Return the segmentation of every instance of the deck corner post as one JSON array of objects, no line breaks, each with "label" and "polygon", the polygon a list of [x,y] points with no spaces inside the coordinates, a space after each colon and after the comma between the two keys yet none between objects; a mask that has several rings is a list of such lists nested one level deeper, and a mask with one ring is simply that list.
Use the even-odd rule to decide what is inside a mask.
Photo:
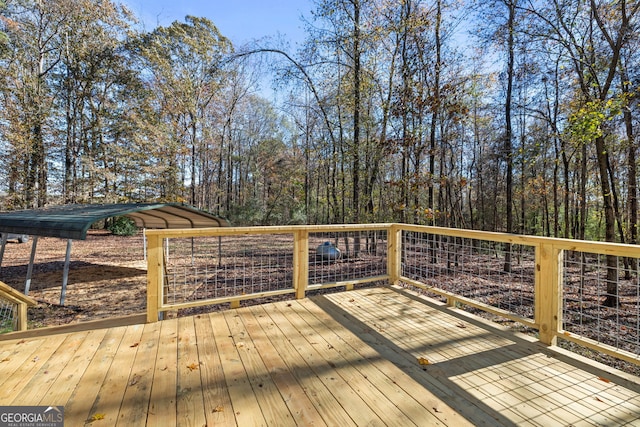
[{"label": "deck corner post", "polygon": [[309,232],[306,230],[295,230],[294,235],[293,276],[295,295],[296,299],[301,299],[305,297],[308,284],[309,268]]},{"label": "deck corner post", "polygon": [[387,270],[390,284],[395,285],[399,282],[401,274],[401,259],[402,247],[401,249],[402,241],[401,237],[402,235],[402,230],[399,224],[391,224],[388,230],[387,265]]},{"label": "deck corner post", "polygon": [[542,343],[546,345],[556,345],[558,334],[561,328],[562,272],[562,257],[563,251],[551,243],[541,243],[536,250],[535,293],[535,318],[539,328],[539,338]]},{"label": "deck corner post", "polygon": [[163,282],[163,252],[162,243],[163,239],[158,234],[147,235],[147,311],[147,323],[157,322],[160,318],[158,317],[161,293]]}]

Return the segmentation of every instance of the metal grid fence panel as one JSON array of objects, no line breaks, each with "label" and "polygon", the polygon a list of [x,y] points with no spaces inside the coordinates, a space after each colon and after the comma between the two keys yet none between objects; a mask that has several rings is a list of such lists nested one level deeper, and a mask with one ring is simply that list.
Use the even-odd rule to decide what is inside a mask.
[{"label": "metal grid fence panel", "polygon": [[387,230],[372,231],[319,232],[309,233],[309,287],[366,279],[387,275]]},{"label": "metal grid fence panel", "polygon": [[221,236],[169,239],[164,249],[166,266],[164,295],[166,304],[174,304],[219,298],[237,297],[274,291],[293,290],[293,236],[289,234],[268,234],[260,235]]},{"label": "metal grid fence panel", "polygon": [[639,258],[632,258],[574,251],[565,251],[563,265],[563,325],[564,331],[625,351],[640,355],[640,287],[638,282],[640,275]]},{"label": "metal grid fence panel", "polygon": [[447,293],[471,299],[499,309],[505,310],[525,319],[534,320],[535,257],[535,248],[531,246],[501,243],[476,239],[440,235],[423,232],[402,231],[402,267],[401,275]]},{"label": "metal grid fence panel", "polygon": [[17,327],[17,305],[13,302],[1,297],[0,298],[0,333],[4,333],[14,331]]}]

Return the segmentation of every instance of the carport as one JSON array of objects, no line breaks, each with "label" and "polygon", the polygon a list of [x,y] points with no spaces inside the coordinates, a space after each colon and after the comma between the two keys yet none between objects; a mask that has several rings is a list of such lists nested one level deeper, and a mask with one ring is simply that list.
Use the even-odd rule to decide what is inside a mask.
[{"label": "carport", "polygon": [[208,213],[188,205],[173,203],[139,203],[135,204],[77,204],[56,206],[39,209],[0,212],[0,231],[2,235],[0,253],[0,268],[9,234],[23,234],[33,236],[31,253],[28,267],[24,293],[28,296],[39,236],[54,237],[67,239],[60,304],[64,304],[66,293],[72,244],[72,240],[85,240],[89,229],[95,222],[113,217],[125,216],[133,220],[137,227],[145,229],[150,228],[160,229],[226,227],[230,225],[226,219]]}]

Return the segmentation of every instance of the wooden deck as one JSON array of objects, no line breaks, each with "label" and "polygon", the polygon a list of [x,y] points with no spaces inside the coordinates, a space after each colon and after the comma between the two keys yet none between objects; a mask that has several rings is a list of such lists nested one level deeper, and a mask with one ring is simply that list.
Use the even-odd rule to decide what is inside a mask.
[{"label": "wooden deck", "polygon": [[595,364],[570,358],[453,309],[448,309],[396,288],[367,288],[358,290],[140,325],[134,325],[0,341],[0,405],[65,405],[65,425],[175,425],[304,426],[317,425],[464,426],[640,425],[640,379],[601,369]]}]

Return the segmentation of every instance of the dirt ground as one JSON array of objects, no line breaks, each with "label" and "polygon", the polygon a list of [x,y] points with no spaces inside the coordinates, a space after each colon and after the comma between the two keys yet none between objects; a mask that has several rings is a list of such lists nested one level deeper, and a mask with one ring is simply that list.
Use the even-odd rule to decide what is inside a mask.
[{"label": "dirt ground", "polygon": [[[38,241],[29,295],[38,302],[38,306],[29,310],[29,328],[58,325],[90,320],[144,313],[146,304],[146,263],[144,259],[143,238],[142,233],[132,237],[115,236],[106,231],[90,230],[86,240],[73,240],[72,244],[70,270],[64,307],[60,305],[63,275],[63,269],[67,243],[67,239],[40,237]],[[0,280],[22,292],[24,288],[32,245],[31,239],[28,243],[17,243],[11,240],[7,243],[0,271]]]}]

